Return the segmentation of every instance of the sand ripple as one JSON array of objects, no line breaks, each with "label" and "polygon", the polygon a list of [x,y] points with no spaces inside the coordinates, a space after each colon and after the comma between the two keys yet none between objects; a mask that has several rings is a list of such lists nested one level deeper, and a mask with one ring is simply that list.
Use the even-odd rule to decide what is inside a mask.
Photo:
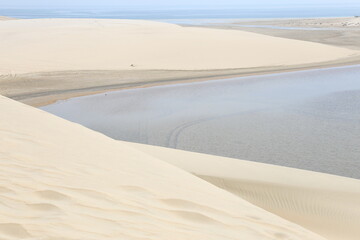
[{"label": "sand ripple", "polygon": [[124,143],[118,142],[83,127],[0,96],[1,119],[0,125],[0,239],[60,239],[64,240],[77,239],[129,239],[144,240],[222,239],[254,239],[258,240],[283,239],[301,240],[322,238],[299,226],[261,209],[176,167],[148,155]]}]

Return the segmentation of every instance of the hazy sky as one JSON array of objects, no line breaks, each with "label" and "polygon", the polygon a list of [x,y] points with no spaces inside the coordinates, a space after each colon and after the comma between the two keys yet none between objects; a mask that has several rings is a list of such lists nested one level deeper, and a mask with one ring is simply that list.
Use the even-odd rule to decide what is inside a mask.
[{"label": "hazy sky", "polygon": [[302,5],[323,5],[327,7],[332,6],[360,6],[360,0],[0,0],[0,8],[32,8],[65,7],[89,7],[87,8],[96,7],[125,7],[150,6],[153,8],[162,8],[166,7],[177,8],[189,8],[193,7],[208,8],[213,8],[220,7],[224,8],[229,7],[263,7],[268,8],[272,7]]}]

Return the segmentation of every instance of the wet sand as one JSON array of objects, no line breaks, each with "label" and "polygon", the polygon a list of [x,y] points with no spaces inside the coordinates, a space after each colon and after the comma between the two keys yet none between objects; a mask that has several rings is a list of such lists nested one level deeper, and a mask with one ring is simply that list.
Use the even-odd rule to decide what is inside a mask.
[{"label": "wet sand", "polygon": [[80,96],[90,95],[112,91],[128,89],[177,84],[182,83],[201,82],[205,81],[248,76],[253,76],[276,73],[289,72],[294,72],[302,70],[317,69],[342,66],[355,65],[360,63],[360,56],[350,58],[316,64],[308,64],[296,66],[285,66],[237,69],[221,70],[192,71],[160,70],[117,71],[102,71],[98,70],[86,71],[69,71],[38,73],[16,75],[0,76],[0,90],[3,95],[32,106],[39,107],[54,103],[59,100],[67,99]]}]

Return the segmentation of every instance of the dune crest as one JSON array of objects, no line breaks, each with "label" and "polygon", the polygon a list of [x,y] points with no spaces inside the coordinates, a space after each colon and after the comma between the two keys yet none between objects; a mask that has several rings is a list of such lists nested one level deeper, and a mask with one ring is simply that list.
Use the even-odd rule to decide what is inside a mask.
[{"label": "dune crest", "polygon": [[152,239],[160,240],[207,239],[250,239],[258,240],[291,239],[296,240],[325,239],[299,226],[270,213],[202,180],[183,170],[148,155],[125,143],[118,142],[103,135],[34,108],[0,96],[1,115],[0,120],[0,187],[0,238],[5,239]]},{"label": "dune crest", "polygon": [[225,30],[190,27],[182,27],[177,25],[150,21],[134,20],[99,19],[28,19],[13,21],[2,21],[0,25],[0,37],[2,41],[0,48],[3,57],[0,60],[0,75],[11,75],[38,72],[92,70],[193,70],[230,69],[298,65],[331,61],[358,55],[357,51],[316,43],[273,37],[236,30]]}]

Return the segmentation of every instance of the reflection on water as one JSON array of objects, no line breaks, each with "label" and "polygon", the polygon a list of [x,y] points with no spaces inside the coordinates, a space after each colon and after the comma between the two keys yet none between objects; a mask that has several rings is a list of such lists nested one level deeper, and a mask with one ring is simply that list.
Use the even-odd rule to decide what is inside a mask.
[{"label": "reflection on water", "polygon": [[318,171],[351,177],[360,178],[360,66],[338,68],[238,78],[222,80],[127,90],[71,99],[48,106],[43,109],[65,118],[82,124],[116,139],[169,147],[230,157]]}]

